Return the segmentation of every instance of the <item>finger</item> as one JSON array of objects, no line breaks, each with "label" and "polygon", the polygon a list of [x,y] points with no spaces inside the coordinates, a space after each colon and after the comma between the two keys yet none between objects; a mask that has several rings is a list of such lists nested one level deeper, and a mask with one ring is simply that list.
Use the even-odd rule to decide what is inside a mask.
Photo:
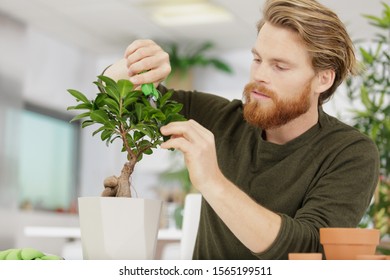
[{"label": "finger", "polygon": [[[133,53],[126,57],[127,61],[127,67],[131,67],[134,63],[142,61],[146,58],[151,57],[155,58],[157,63],[161,61],[165,58],[169,55],[163,51],[159,46],[155,45],[151,45],[149,46],[144,46],[139,48],[133,52]],[[164,55],[165,53],[166,57],[164,57],[163,53]]]},{"label": "finger", "polygon": [[[156,62],[155,58],[151,59],[146,58],[146,59],[136,63],[131,66],[129,73],[139,73],[141,74],[131,76],[131,80],[134,84],[157,83],[162,81],[170,74],[171,68],[169,64],[164,64],[158,65],[158,62]],[[146,71],[143,69],[150,70],[142,73],[139,72]]]},{"label": "finger", "polygon": [[140,39],[134,41],[127,47],[125,51],[124,58],[127,58],[137,50],[143,47],[144,47],[156,44],[152,40],[148,40]]},{"label": "finger", "polygon": [[145,70],[155,69],[160,67],[161,66],[166,64],[170,65],[169,60],[169,55],[165,52],[162,50],[156,50],[156,52],[150,52],[153,50],[146,50],[141,54],[136,54],[140,56],[141,57],[134,58],[133,56],[128,58],[127,63],[127,67],[132,71],[135,73],[139,73]]},{"label": "finger", "polygon": [[166,136],[173,135],[179,135],[177,136],[183,135],[187,128],[189,126],[188,121],[184,121],[180,122],[172,122],[160,128],[161,133]]},{"label": "finger", "polygon": [[205,138],[213,136],[213,133],[209,130],[204,127],[194,120],[190,119],[189,122],[191,126],[195,129]]},{"label": "finger", "polygon": [[173,137],[168,140],[160,145],[161,148],[166,149],[174,149],[179,150],[185,154],[192,149],[191,148],[191,144],[189,141],[182,137]]},{"label": "finger", "polygon": [[199,142],[199,143],[210,137],[213,137],[213,134],[205,128],[193,120],[187,120],[189,121],[173,122],[168,124],[168,125],[161,127],[160,131],[164,136],[175,135],[182,136],[192,143]]},{"label": "finger", "polygon": [[189,141],[193,143],[196,139],[196,131],[193,131],[193,129],[190,123],[190,121],[183,121],[181,122],[172,122],[165,126],[161,127],[160,131],[163,135],[167,136],[171,135],[178,137],[183,137]]},{"label": "finger", "polygon": [[127,67],[130,68],[134,63],[142,61],[146,58],[151,57],[155,59],[154,65],[147,65],[142,69],[138,69],[138,71],[133,71],[133,73],[138,73],[145,70],[152,68],[157,65],[163,61],[169,61],[169,55],[161,49],[162,48],[153,42],[151,43],[144,43],[140,42],[140,43],[136,42],[133,46],[131,44],[129,47],[125,57],[127,60]]}]

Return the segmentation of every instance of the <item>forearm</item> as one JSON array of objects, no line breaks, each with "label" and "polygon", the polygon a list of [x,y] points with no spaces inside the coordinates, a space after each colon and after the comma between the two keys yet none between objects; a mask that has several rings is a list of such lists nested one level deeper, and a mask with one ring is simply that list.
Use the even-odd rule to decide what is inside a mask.
[{"label": "forearm", "polygon": [[237,238],[250,250],[255,253],[260,253],[268,249],[273,243],[277,237],[281,226],[281,217],[277,214],[263,207],[253,200],[249,196],[228,180],[221,174],[212,185],[198,186],[198,187],[206,201],[210,204],[213,209]]},{"label": "forearm", "polygon": [[161,144],[161,148],[168,149],[172,148],[180,150],[183,154],[189,173],[192,184],[200,192],[216,213],[236,237],[252,252],[259,253],[265,250],[273,243],[277,236],[281,225],[281,218],[276,214],[266,209],[258,204],[225,177],[220,169],[216,155],[216,148],[213,133],[195,121],[190,119],[189,121],[168,123],[168,125],[161,127],[161,133],[167,136],[171,136],[169,140]]}]

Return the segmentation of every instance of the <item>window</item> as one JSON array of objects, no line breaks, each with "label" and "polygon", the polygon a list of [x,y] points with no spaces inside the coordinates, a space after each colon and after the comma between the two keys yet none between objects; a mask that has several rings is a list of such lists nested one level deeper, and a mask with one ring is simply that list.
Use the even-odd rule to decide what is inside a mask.
[{"label": "window", "polygon": [[19,158],[19,175],[20,193],[19,198],[20,204],[24,207],[32,207],[36,209],[55,210],[68,210],[77,197],[78,169],[79,124],[69,123],[71,117],[67,116],[31,105],[26,105],[21,115]]}]

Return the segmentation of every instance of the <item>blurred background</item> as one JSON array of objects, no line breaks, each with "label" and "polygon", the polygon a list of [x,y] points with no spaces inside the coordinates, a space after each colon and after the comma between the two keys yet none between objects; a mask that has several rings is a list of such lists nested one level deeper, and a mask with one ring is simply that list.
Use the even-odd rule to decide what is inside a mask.
[{"label": "blurred background", "polygon": [[[100,140],[99,136],[92,137],[93,128],[81,130],[78,123],[68,123],[73,115],[65,109],[74,103],[74,99],[67,93],[67,89],[76,89],[91,97],[96,94],[96,88],[92,83],[107,66],[122,58],[125,49],[134,39],[147,38],[152,39],[169,48],[175,46],[183,56],[206,45],[204,55],[222,62],[231,69],[230,73],[223,68],[212,64],[205,67],[194,65],[190,72],[191,83],[189,87],[223,96],[229,99],[241,99],[243,86],[248,82],[250,64],[252,59],[251,50],[256,37],[256,24],[260,17],[264,0],[160,0],[0,0],[0,215],[3,224],[0,230],[0,250],[26,244],[22,231],[25,225],[46,225],[77,226],[77,197],[101,195],[103,178],[113,175],[118,175],[125,160],[118,143],[108,147]],[[157,150],[136,166],[132,182],[138,196],[146,198],[162,198],[168,202],[180,205],[183,193],[190,191],[183,180],[167,176],[182,158],[167,151]],[[375,28],[367,23],[361,14],[381,14],[382,0],[320,0],[338,13],[354,40],[368,40],[374,36]],[[344,107],[348,100],[341,86],[339,92],[325,107],[326,112],[342,117],[344,121],[349,122],[349,116]],[[168,221],[163,221],[162,227],[177,226]]]}]

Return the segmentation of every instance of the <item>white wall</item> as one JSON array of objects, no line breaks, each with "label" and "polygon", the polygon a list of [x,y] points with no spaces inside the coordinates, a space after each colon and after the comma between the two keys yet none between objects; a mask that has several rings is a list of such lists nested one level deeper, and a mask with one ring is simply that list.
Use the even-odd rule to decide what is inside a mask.
[{"label": "white wall", "polygon": [[233,50],[222,54],[214,54],[231,66],[233,70],[233,74],[223,73],[225,72],[219,72],[210,67],[204,68],[198,68],[194,71],[195,77],[194,81],[196,90],[213,93],[230,99],[241,99],[244,86],[249,82],[250,72],[250,67],[253,57],[251,51],[252,46],[248,46],[248,48],[246,49]]},{"label": "white wall", "polygon": [[23,66],[25,70],[23,95],[26,100],[54,110],[64,113],[68,105],[74,103],[73,97],[65,91],[69,88],[75,88],[83,92],[92,94],[94,88],[90,81],[96,77],[96,56],[71,46],[55,40],[41,33],[33,28],[29,27],[26,33],[26,42],[24,50],[27,56],[23,62]]},{"label": "white wall", "polygon": [[[18,154],[18,146],[14,139],[18,139],[18,129],[17,124],[19,113],[19,109],[22,103],[22,81],[24,74],[23,62],[26,56],[23,47],[25,44],[25,29],[24,25],[0,14],[0,44],[1,48],[0,57],[0,208],[16,209],[17,205],[17,191],[15,187],[17,178]],[[2,236],[6,230],[0,232],[0,244]]]}]

